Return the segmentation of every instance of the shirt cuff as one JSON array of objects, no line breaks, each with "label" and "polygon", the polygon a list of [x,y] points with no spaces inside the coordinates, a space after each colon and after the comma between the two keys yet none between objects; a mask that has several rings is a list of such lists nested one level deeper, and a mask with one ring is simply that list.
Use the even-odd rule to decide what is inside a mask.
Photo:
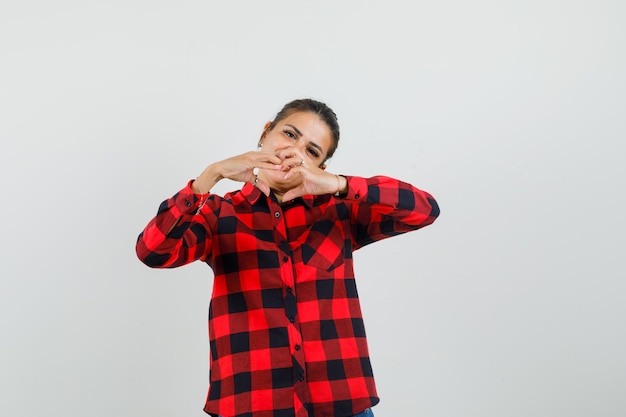
[{"label": "shirt cuff", "polygon": [[176,207],[181,214],[191,214],[198,209],[199,201],[201,201],[201,197],[205,195],[195,194],[191,186],[194,180],[193,179],[188,182],[186,186],[174,196],[174,202]]},{"label": "shirt cuff", "polygon": [[348,193],[341,197],[345,198],[343,199],[362,201],[366,199],[368,187],[367,180],[368,179],[360,177],[352,176],[343,176],[347,179],[348,189]]}]

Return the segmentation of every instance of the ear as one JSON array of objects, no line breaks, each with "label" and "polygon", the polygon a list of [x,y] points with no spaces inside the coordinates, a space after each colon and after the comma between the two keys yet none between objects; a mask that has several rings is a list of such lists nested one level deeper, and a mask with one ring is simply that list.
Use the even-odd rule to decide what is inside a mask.
[{"label": "ear", "polygon": [[264,126],[263,131],[259,140],[258,145],[259,148],[262,147],[262,141],[266,134],[268,130],[272,123],[273,122],[269,121],[264,124]]}]

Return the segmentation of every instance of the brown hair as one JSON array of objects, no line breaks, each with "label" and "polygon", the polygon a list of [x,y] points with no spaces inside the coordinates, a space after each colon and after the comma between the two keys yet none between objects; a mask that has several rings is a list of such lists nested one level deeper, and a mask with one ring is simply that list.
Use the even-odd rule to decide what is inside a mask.
[{"label": "brown hair", "polygon": [[310,98],[304,99],[297,99],[285,104],[281,110],[276,115],[267,130],[271,130],[279,122],[296,112],[309,112],[317,115],[328,127],[332,136],[332,143],[326,155],[326,160],[332,157],[337,148],[340,136],[339,126],[335,112],[324,103]]}]

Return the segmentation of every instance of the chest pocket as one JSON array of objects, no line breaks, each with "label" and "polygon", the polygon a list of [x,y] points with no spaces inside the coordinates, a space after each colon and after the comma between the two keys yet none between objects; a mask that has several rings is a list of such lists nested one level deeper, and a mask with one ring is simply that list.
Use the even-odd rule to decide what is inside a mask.
[{"label": "chest pocket", "polygon": [[351,256],[350,251],[346,254],[346,243],[342,228],[338,226],[335,222],[329,219],[325,219],[314,224],[308,232],[304,241],[301,246],[302,258],[304,264],[322,271],[330,272],[339,266],[344,263],[345,257]]}]

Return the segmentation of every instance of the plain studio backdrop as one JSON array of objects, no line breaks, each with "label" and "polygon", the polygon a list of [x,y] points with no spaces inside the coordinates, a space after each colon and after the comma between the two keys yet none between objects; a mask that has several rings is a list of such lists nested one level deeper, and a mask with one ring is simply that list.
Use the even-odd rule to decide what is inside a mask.
[{"label": "plain studio backdrop", "polygon": [[[626,114],[626,3],[620,0],[382,1],[18,1],[4,0],[0,6],[0,112],[2,211],[0,305],[0,413],[4,416],[201,417],[208,383],[207,309],[212,283],[212,270],[200,262],[173,270],[151,270],[139,262],[134,251],[136,238],[162,202],[211,163],[255,148],[263,126],[289,100],[306,96],[326,101],[337,113],[343,131],[339,149],[328,168],[329,172],[366,176],[384,174],[405,180],[432,193],[440,202],[442,217],[430,227],[369,246],[354,254],[357,279],[381,403],[373,409],[378,417],[405,416],[449,417],[626,416],[625,164]],[[241,186],[225,180],[214,191],[221,193]]]}]

